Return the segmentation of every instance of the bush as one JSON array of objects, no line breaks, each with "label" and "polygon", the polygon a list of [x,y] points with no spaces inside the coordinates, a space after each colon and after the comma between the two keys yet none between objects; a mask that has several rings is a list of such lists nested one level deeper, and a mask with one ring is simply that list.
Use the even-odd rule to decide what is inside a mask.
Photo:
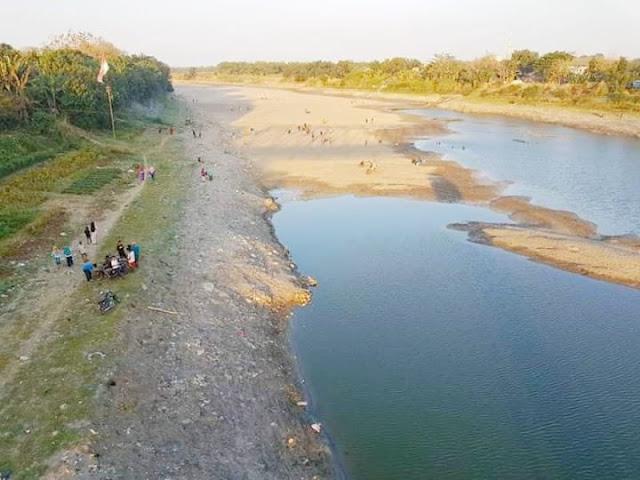
[{"label": "bush", "polygon": [[531,100],[536,99],[541,95],[542,91],[542,89],[537,85],[532,85],[523,89],[522,92],[521,97],[526,100]]}]

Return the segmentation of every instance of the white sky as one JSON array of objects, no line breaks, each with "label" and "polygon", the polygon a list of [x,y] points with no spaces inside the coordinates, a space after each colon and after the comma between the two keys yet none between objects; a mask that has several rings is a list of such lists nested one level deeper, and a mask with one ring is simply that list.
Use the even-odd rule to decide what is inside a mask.
[{"label": "white sky", "polygon": [[212,65],[224,60],[273,60],[296,61],[352,59],[370,60],[401,56],[427,60],[437,53],[449,53],[463,59],[471,59],[489,53],[505,56],[510,38],[514,49],[528,48],[541,52],[565,50],[578,54],[603,53],[608,56],[640,57],[640,3],[636,0],[360,0],[177,0],[109,0],[98,2],[86,0],[24,0],[20,2],[0,0],[0,41],[18,47],[41,46],[54,35],[70,31],[86,31],[103,37],[130,53],[148,53],[173,66]]}]

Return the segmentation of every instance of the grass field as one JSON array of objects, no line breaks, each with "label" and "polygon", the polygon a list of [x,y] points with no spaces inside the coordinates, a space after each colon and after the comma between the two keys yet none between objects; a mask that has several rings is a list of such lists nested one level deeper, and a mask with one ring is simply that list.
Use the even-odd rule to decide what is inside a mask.
[{"label": "grass field", "polygon": [[[47,467],[47,460],[53,453],[78,444],[93,435],[87,426],[95,407],[93,402],[102,390],[108,388],[108,375],[116,356],[113,340],[119,325],[127,316],[127,312],[143,291],[143,283],[149,283],[144,267],[144,256],[162,253],[171,248],[175,234],[175,224],[179,216],[184,190],[180,188],[185,172],[175,160],[181,158],[181,149],[177,137],[159,148],[157,134],[149,133],[133,135],[127,143],[128,152],[135,158],[145,153],[152,153],[156,167],[164,173],[155,183],[145,186],[106,238],[102,239],[100,256],[111,251],[118,238],[135,239],[142,248],[141,268],[131,273],[121,280],[85,282],[68,298],[69,309],[58,319],[48,337],[48,341],[40,345],[33,359],[24,365],[2,394],[0,406],[0,470],[10,471],[13,479],[39,479]],[[97,303],[100,291],[110,287],[123,301],[108,315],[100,315]],[[99,178],[91,171],[74,180],[67,188],[74,184],[89,196]],[[162,118],[168,123],[179,114],[177,104],[169,103]],[[104,356],[88,356],[92,352],[101,352]],[[26,338],[30,333],[23,330],[18,334]]]},{"label": "grass field", "polygon": [[123,177],[123,173],[120,169],[112,168],[104,168],[83,173],[81,176],[63,190],[62,193],[75,194],[91,194],[97,191],[113,182],[120,181],[127,181],[126,176]]}]

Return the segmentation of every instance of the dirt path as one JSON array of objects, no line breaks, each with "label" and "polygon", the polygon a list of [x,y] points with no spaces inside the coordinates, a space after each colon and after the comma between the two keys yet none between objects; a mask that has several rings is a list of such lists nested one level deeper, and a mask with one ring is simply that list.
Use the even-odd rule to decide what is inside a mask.
[{"label": "dirt path", "polygon": [[[163,257],[145,258],[145,270],[151,280],[144,303],[133,308],[119,339],[119,360],[112,387],[104,399],[104,416],[93,427],[101,434],[92,449],[100,455],[95,478],[126,479],[132,478],[249,479],[325,478],[329,475],[326,449],[312,432],[301,408],[294,405],[295,394],[283,320],[272,309],[306,300],[308,294],[300,286],[282,247],[274,239],[269,222],[265,218],[265,196],[254,180],[250,163],[233,149],[231,122],[247,112],[248,104],[223,89],[177,89],[192,111],[191,116],[204,137],[194,139],[190,130],[183,134],[189,160],[183,165],[191,174],[183,187],[190,193],[178,230],[176,250]],[[213,173],[213,181],[201,181],[199,171],[203,167]],[[176,316],[147,309],[149,305],[177,312]],[[195,160],[199,155],[205,164]]]}]

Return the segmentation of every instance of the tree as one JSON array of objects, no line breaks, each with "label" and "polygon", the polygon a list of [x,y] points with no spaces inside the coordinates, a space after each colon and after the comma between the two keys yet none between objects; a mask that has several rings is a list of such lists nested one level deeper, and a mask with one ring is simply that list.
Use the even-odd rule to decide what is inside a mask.
[{"label": "tree", "polygon": [[535,65],[539,57],[538,53],[534,51],[525,49],[519,50],[513,52],[511,59],[515,64],[518,71],[521,75],[525,75],[533,73],[535,69]]},{"label": "tree", "polygon": [[569,67],[574,57],[573,55],[567,52],[559,51],[548,53],[538,59],[535,64],[536,73],[540,74],[545,81],[555,83],[565,82],[568,77],[569,73]]},{"label": "tree", "polygon": [[122,56],[124,53],[109,42],[101,37],[92,34],[87,32],[71,32],[54,37],[50,42],[48,47],[55,50],[64,49],[70,49],[77,50],[88,56],[97,59],[104,57],[109,58]]},{"label": "tree", "polygon": [[28,100],[26,94],[26,89],[31,73],[31,69],[24,57],[17,52],[5,54],[0,60],[0,88],[4,90],[13,100],[20,117],[25,122],[28,118]]},{"label": "tree", "polygon": [[606,59],[602,56],[593,56],[589,61],[586,73],[588,80],[592,82],[605,82],[609,80],[614,66],[612,61]]}]

